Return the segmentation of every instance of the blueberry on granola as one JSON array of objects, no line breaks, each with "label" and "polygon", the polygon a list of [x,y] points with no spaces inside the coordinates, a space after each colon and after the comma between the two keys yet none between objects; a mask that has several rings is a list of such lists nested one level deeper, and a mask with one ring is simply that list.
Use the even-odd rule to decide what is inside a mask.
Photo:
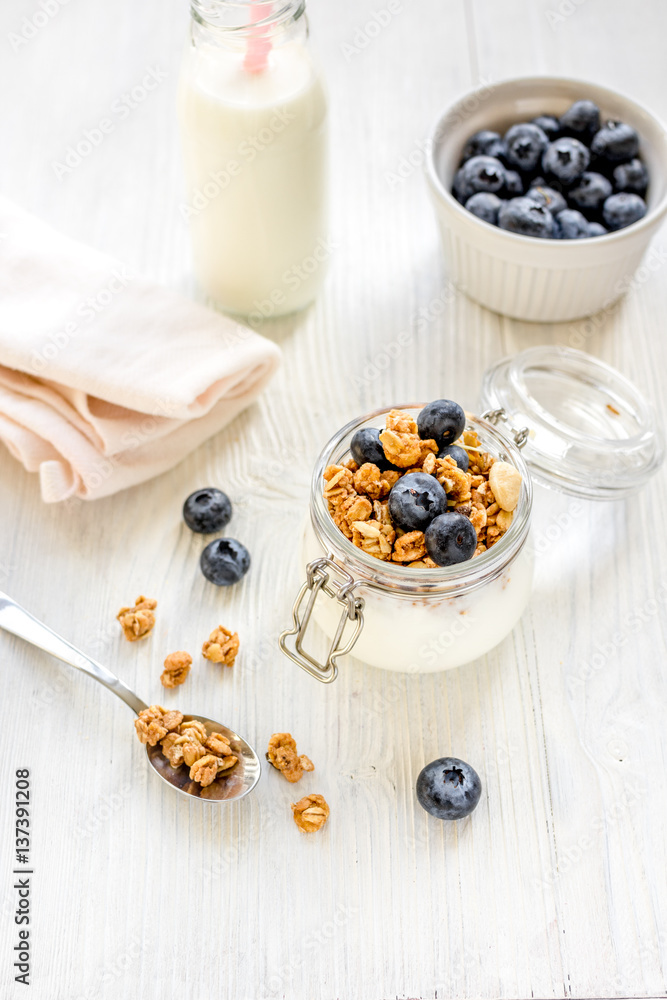
[{"label": "blueberry on granola", "polygon": [[222,530],[231,521],[232,511],[232,505],[228,495],[216,488],[210,487],[195,491],[186,500],[183,507],[183,517],[188,527],[195,533],[208,534]]},{"label": "blueberry on granola", "polygon": [[446,492],[434,476],[424,473],[409,473],[401,478],[392,488],[389,497],[389,513],[395,526],[405,531],[423,530],[440,514],[447,509],[447,497]]},{"label": "blueberry on granola", "polygon": [[445,399],[440,399],[428,403],[421,411],[417,419],[417,423],[419,435],[422,439],[431,439],[435,440],[439,448],[452,443],[460,437],[465,427],[465,413],[459,404],[451,400]]},{"label": "blueberry on granola", "polygon": [[481,797],[482,787],[478,774],[469,764],[457,758],[443,757],[430,763],[424,767],[417,778],[416,789],[418,801],[426,811],[437,818],[444,820],[458,820],[470,814],[476,807]]},{"label": "blueberry on granola", "polygon": [[379,437],[380,431],[375,428],[362,428],[353,435],[350,445],[350,450],[353,460],[360,466],[368,463],[372,463],[382,470],[390,467],[391,463],[387,460]]},{"label": "blueberry on granola", "polygon": [[212,583],[219,586],[229,586],[239,581],[249,569],[251,560],[249,552],[243,544],[234,539],[223,538],[212,541],[203,551],[200,558],[200,565],[203,575]]},{"label": "blueberry on granola", "polygon": [[425,532],[425,543],[427,552],[431,559],[439,566],[449,566],[471,559],[475,552],[477,545],[477,534],[471,522],[465,515],[455,512],[441,514],[431,521]]},{"label": "blueberry on granola", "polygon": [[469,466],[469,456],[465,449],[457,445],[448,445],[441,449],[437,456],[440,460],[449,457],[453,458],[460,470],[467,473]]}]

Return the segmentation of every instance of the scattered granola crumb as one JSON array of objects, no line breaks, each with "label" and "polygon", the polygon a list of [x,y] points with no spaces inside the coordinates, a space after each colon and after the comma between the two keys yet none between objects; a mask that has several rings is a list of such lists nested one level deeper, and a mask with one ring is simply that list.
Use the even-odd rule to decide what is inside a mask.
[{"label": "scattered granola crumb", "polygon": [[298,756],[296,741],[290,733],[275,733],[270,737],[266,758],[277,770],[281,771],[286,779],[292,783],[299,781],[305,771],[314,771],[314,766],[311,760],[305,755]]},{"label": "scattered granola crumb", "polygon": [[291,806],[295,823],[303,831],[308,833],[318,831],[328,819],[330,812],[329,807],[322,795],[312,794],[303,798]]},{"label": "scattered granola crumb", "polygon": [[202,655],[210,661],[223,664],[229,667],[233,666],[239,650],[240,641],[237,633],[229,630],[223,626],[219,626],[211,632],[208,640],[203,644]]},{"label": "scattered granola crumb", "polygon": [[126,639],[132,642],[149,635],[155,624],[155,616],[154,612],[158,601],[142,596],[138,596],[134,607],[123,607],[116,616],[121,625]]},{"label": "scattered granola crumb", "polygon": [[168,711],[159,705],[153,705],[140,712],[135,722],[135,727],[140,743],[155,746],[167,733],[178,728],[184,716],[179,711]]},{"label": "scattered granola crumb", "polygon": [[192,663],[192,656],[188,653],[184,651],[177,651],[168,655],[164,662],[164,670],[160,677],[162,685],[166,688],[173,688],[184,683],[189,673]]}]

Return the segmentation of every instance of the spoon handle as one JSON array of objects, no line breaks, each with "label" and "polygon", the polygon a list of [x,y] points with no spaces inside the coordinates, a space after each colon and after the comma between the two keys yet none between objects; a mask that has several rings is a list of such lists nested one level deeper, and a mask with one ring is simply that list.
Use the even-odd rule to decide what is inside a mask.
[{"label": "spoon handle", "polygon": [[77,649],[71,644],[37,619],[6,595],[0,592],[0,627],[94,678],[119,697],[137,713],[148,707],[112,673],[103,666]]}]

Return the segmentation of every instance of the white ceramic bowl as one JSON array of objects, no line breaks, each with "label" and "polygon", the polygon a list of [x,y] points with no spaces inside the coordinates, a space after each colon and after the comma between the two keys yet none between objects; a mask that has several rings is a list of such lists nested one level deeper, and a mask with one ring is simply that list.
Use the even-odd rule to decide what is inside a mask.
[{"label": "white ceramic bowl", "polygon": [[[588,82],[556,77],[530,77],[507,80],[466,94],[439,117],[428,139],[426,173],[442,236],[450,279],[472,298],[495,311],[523,320],[551,322],[570,320],[588,315],[612,304],[628,289],[631,279],[667,211],[667,131],[661,121],[641,105],[613,91]],[[577,240],[540,239],[513,234],[486,223],[467,211],[450,192],[466,140],[480,129],[493,129],[503,134],[511,124],[532,119],[542,113],[562,114],[575,100],[589,98],[600,106],[602,119],[616,118],[635,126],[640,136],[640,153],[650,173],[647,214],[642,220],[624,229],[599,237]]]}]

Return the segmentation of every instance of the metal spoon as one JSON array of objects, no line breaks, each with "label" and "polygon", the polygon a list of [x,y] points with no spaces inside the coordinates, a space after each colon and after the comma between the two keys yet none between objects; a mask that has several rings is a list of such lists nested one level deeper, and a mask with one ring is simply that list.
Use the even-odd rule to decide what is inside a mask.
[{"label": "metal spoon", "polygon": [[[174,769],[162,754],[160,746],[146,746],[147,755],[152,768],[163,780],[183,794],[211,801],[224,801],[240,799],[251,791],[258,782],[261,771],[260,761],[254,749],[241,737],[227,727],[204,717],[185,715],[184,722],[196,718],[205,725],[208,734],[219,732],[229,740],[234,754],[238,757],[238,762],[227,776],[221,775],[209,786],[203,787],[189,778],[189,769],[184,765]],[[0,627],[94,678],[124,701],[137,715],[148,706],[107,669],[77,649],[0,591]]]}]

